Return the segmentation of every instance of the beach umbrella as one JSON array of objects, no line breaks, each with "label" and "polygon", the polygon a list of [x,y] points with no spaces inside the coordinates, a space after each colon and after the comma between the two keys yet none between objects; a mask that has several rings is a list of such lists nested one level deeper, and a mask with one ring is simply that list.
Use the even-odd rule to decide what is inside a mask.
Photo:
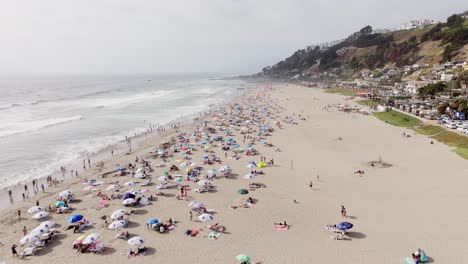
[{"label": "beach umbrella", "polygon": [[169,174],[169,172],[168,171],[165,171],[164,170],[163,175],[168,176]]},{"label": "beach umbrella", "polygon": [[44,233],[48,232],[48,229],[40,228],[39,226],[37,227],[32,230],[31,229],[30,235],[34,235],[39,236]]},{"label": "beach umbrella", "polygon": [[161,176],[157,178],[159,179],[158,180],[162,182],[168,182],[170,179],[166,176]]},{"label": "beach umbrella", "polygon": [[141,197],[140,202],[139,200],[139,204],[144,206],[149,204],[149,202],[150,202],[148,198],[144,197]]},{"label": "beach umbrella", "polygon": [[55,206],[58,207],[65,207],[66,206],[65,202],[61,201],[59,201],[55,203]]},{"label": "beach umbrella", "polygon": [[121,203],[126,206],[131,205],[136,203],[136,200],[133,198],[130,198],[126,199]]},{"label": "beach umbrella", "polygon": [[341,230],[347,230],[352,228],[353,226],[353,224],[348,222],[342,222],[338,224],[337,223],[336,227]]},{"label": "beach umbrella", "polygon": [[146,177],[147,176],[143,173],[137,173],[137,175],[136,173],[134,177],[140,179],[142,179]]},{"label": "beach umbrella", "polygon": [[79,237],[73,242],[73,246],[74,245],[82,244],[83,243],[83,239],[85,239],[86,235],[83,235]]},{"label": "beach umbrella", "polygon": [[248,190],[244,189],[240,189],[236,192],[239,194],[243,195],[248,194]]},{"label": "beach umbrella", "polygon": [[208,186],[212,184],[210,183],[205,180],[201,180],[196,183],[200,186]]},{"label": "beach umbrella", "polygon": [[50,221],[45,221],[40,223],[38,227],[43,228],[49,229],[55,226],[55,222],[53,221],[52,221],[48,220]]},{"label": "beach umbrella", "polygon": [[33,219],[41,219],[46,217],[50,214],[48,212],[44,211],[40,212],[39,212],[33,215],[32,218]]},{"label": "beach umbrella", "polygon": [[223,166],[221,166],[219,170],[221,172],[230,172],[231,170],[229,166],[225,165]]},{"label": "beach umbrella", "polygon": [[198,217],[201,221],[206,222],[212,221],[215,218],[210,214],[205,213],[203,214]]},{"label": "beach umbrella", "polygon": [[69,218],[68,222],[69,220],[69,223],[74,223],[80,221],[84,218],[83,215],[81,215],[75,214],[77,215],[73,215]]},{"label": "beach umbrella", "polygon": [[227,138],[226,141],[227,142],[229,143],[234,141],[234,139],[232,138]]},{"label": "beach umbrella", "polygon": [[251,179],[255,177],[255,175],[250,173],[242,177],[245,179]]},{"label": "beach umbrella", "polygon": [[96,242],[97,240],[100,236],[101,235],[97,233],[93,233],[89,235],[84,238],[82,243],[85,244],[90,244]]},{"label": "beach umbrella", "polygon": [[59,194],[60,197],[64,197],[70,195],[71,195],[74,193],[70,190],[63,190],[65,191],[61,191]]},{"label": "beach umbrella", "polygon": [[120,188],[120,186],[115,184],[113,184],[109,186],[105,189],[108,191],[112,191],[119,190]]},{"label": "beach umbrella", "polygon": [[117,229],[119,229],[126,226],[127,224],[125,220],[117,220],[119,221],[115,221],[111,223],[108,227],[108,228],[112,230]]},{"label": "beach umbrella", "polygon": [[144,238],[139,236],[134,237],[130,238],[127,242],[130,246],[138,246],[143,244],[144,242]]},{"label": "beach umbrella", "polygon": [[31,214],[40,212],[45,211],[44,208],[43,208],[39,206],[34,206],[30,208],[26,211]]},{"label": "beach umbrella", "polygon": [[40,237],[36,235],[29,234],[20,239],[20,243],[23,245],[29,243],[33,243],[41,239],[40,238]]},{"label": "beach umbrella", "polygon": [[212,169],[208,170],[207,173],[208,175],[212,176],[216,175],[217,171],[218,170]]},{"label": "beach umbrella", "polygon": [[126,167],[118,167],[114,169],[115,172],[120,171],[125,171],[126,169]]},{"label": "beach umbrella", "polygon": [[257,167],[261,168],[265,167],[265,163],[263,161],[259,161],[261,162],[258,162]]},{"label": "beach umbrella", "polygon": [[136,196],[134,194],[130,193],[125,193],[124,198],[123,196],[123,200],[125,200],[131,198],[135,198]]},{"label": "beach umbrella", "polygon": [[205,206],[200,202],[196,201],[191,201],[188,206],[189,208],[193,209],[197,209]]},{"label": "beach umbrella", "polygon": [[127,212],[123,209],[121,209],[114,211],[111,215],[111,219],[113,219],[114,220],[124,216],[126,213]]},{"label": "beach umbrella", "polygon": [[140,173],[144,173],[144,169],[145,168],[141,167],[137,169],[135,173],[137,174]]},{"label": "beach umbrella", "polygon": [[107,207],[109,205],[108,201],[104,200],[100,200],[102,201],[99,201],[98,206],[103,207]]},{"label": "beach umbrella", "polygon": [[174,180],[174,182],[179,183],[183,181],[183,178],[179,177],[176,177]]},{"label": "beach umbrella", "polygon": [[160,223],[161,222],[157,219],[150,219],[145,223],[152,225]]},{"label": "beach umbrella", "polygon": [[251,257],[243,254],[239,254],[241,255],[236,256],[236,260],[240,261],[241,262],[247,262],[251,261]]},{"label": "beach umbrella", "polygon": [[125,182],[124,185],[127,186],[133,187],[137,185],[136,184],[134,181],[127,181],[129,182]]}]

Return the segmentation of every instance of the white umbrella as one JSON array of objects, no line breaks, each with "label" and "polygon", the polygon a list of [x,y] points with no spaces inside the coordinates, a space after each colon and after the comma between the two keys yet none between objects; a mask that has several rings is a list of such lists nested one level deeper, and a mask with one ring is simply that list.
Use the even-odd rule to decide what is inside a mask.
[{"label": "white umbrella", "polygon": [[115,184],[109,186],[105,189],[108,191],[112,191],[121,189],[120,188],[120,186]]},{"label": "white umbrella", "polygon": [[211,169],[207,171],[207,174],[211,176],[212,176],[216,175],[217,171],[215,169]]},{"label": "white umbrella", "polygon": [[200,202],[196,201],[191,201],[188,206],[189,208],[193,209],[197,209],[205,206]]},{"label": "white umbrella", "polygon": [[255,175],[250,173],[242,177],[245,179],[251,179],[255,177]]},{"label": "white umbrella", "polygon": [[70,195],[71,195],[74,193],[70,190],[65,190],[59,193],[60,198],[61,197],[64,197]]},{"label": "white umbrella", "polygon": [[142,245],[144,242],[144,238],[139,236],[137,236],[132,238],[131,238],[127,241],[129,245],[134,246]]},{"label": "white umbrella", "polygon": [[253,164],[251,163],[247,165],[247,168],[253,168],[257,167]]},{"label": "white umbrella", "polygon": [[145,197],[141,197],[140,201],[139,202],[140,205],[148,205],[149,203],[149,199]]},{"label": "white umbrella", "polygon": [[42,211],[44,212],[39,212],[33,215],[32,218],[33,219],[41,219],[46,217],[50,214],[48,212]]},{"label": "white umbrella", "polygon": [[85,238],[84,238],[82,243],[85,244],[90,244],[96,242],[97,240],[100,236],[100,234],[96,233],[94,233],[89,235]]},{"label": "white umbrella", "polygon": [[146,175],[142,173],[138,173],[137,174],[136,173],[134,177],[136,177],[134,178],[142,179],[146,177]]},{"label": "white umbrella", "polygon": [[140,174],[139,173],[143,174],[144,173],[144,169],[145,168],[141,167],[136,170],[136,174]]},{"label": "white umbrella", "polygon": [[26,211],[31,214],[40,212],[45,211],[44,208],[43,208],[39,206],[34,206],[30,208]]},{"label": "white umbrella", "polygon": [[225,165],[226,166],[221,166],[219,170],[221,172],[230,172],[231,170],[229,166]]},{"label": "white umbrella", "polygon": [[162,182],[168,182],[170,179],[168,177],[164,176],[160,176],[159,178],[158,176],[158,180]]},{"label": "white umbrella", "polygon": [[212,184],[204,180],[201,180],[196,183],[200,186],[202,186],[206,187],[211,185]]},{"label": "white umbrella", "polygon": [[136,183],[133,181],[129,181],[125,183],[124,184],[124,185],[132,187],[136,186]]},{"label": "white umbrella", "polygon": [[212,215],[210,214],[205,213],[203,214],[198,217],[201,221],[206,222],[212,221],[214,219]]},{"label": "white umbrella", "polygon": [[22,244],[23,245],[28,243],[32,243],[39,240],[40,238],[40,237],[35,235],[29,234],[25,236],[20,240],[21,245]]},{"label": "white umbrella", "polygon": [[136,200],[133,198],[127,198],[129,199],[125,199],[122,203],[124,205],[130,205],[136,203]]},{"label": "white umbrella", "polygon": [[34,235],[39,236],[44,233],[48,232],[49,229],[47,228],[42,228],[39,226],[37,227],[32,230],[31,229],[30,235]]},{"label": "white umbrella", "polygon": [[126,211],[124,209],[120,209],[115,211],[111,214],[111,219],[117,219],[125,215]]},{"label": "white umbrella", "polygon": [[115,229],[119,229],[127,225],[126,221],[122,220],[118,220],[120,221],[115,221],[111,223],[108,227],[108,228],[112,230]]},{"label": "white umbrella", "polygon": [[38,227],[42,228],[49,229],[54,227],[56,223],[53,221],[52,221],[48,220],[50,221],[45,221],[40,223]]}]

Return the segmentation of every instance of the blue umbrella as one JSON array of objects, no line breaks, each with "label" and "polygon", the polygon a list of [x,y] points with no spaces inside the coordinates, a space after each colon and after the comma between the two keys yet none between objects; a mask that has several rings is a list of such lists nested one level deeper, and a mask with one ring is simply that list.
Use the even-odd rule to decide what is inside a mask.
[{"label": "blue umbrella", "polygon": [[341,230],[347,230],[352,228],[353,226],[353,224],[348,222],[342,222],[338,224],[337,223],[336,227]]},{"label": "blue umbrella", "polygon": [[127,169],[124,167],[118,167],[113,170],[115,171],[124,171]]},{"label": "blue umbrella", "polygon": [[154,224],[158,224],[160,221],[157,219],[150,219],[145,223],[153,225]]},{"label": "blue umbrella", "polygon": [[134,200],[135,196],[135,195],[131,193],[126,193],[123,198],[123,200],[131,198],[133,198]]},{"label": "blue umbrella", "polygon": [[206,143],[208,142],[204,142],[204,141],[199,144],[204,145],[208,144]]},{"label": "blue umbrella", "polygon": [[84,217],[81,215],[73,215],[69,218],[69,222],[72,223],[74,223],[79,221],[83,219]]},{"label": "blue umbrella", "polygon": [[226,140],[227,142],[231,142],[235,140],[232,138],[227,138]]},{"label": "blue umbrella", "polygon": [[206,155],[202,157],[205,159],[208,159],[210,157]]},{"label": "blue umbrella", "polygon": [[65,205],[66,204],[62,201],[59,201],[55,203],[55,206],[58,207],[64,207]]},{"label": "blue umbrella", "polygon": [[175,180],[173,181],[178,183],[183,181],[184,180],[180,177],[178,177],[174,179]]}]

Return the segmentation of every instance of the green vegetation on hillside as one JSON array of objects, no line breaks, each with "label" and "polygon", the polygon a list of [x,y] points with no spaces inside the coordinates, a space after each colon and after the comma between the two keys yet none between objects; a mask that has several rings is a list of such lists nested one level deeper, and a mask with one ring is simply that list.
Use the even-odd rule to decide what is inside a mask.
[{"label": "green vegetation on hillside", "polygon": [[445,130],[443,127],[435,125],[427,125],[423,126],[417,126],[412,129],[420,134],[431,136],[435,135]]},{"label": "green vegetation on hillside", "polygon": [[435,139],[450,146],[455,147],[453,151],[465,159],[468,159],[468,137],[450,131],[446,131],[441,133],[434,136],[432,137]]},{"label": "green vegetation on hillside", "polygon": [[383,121],[386,123],[396,126],[403,127],[411,128],[420,124],[422,122],[418,119],[413,117],[394,110],[389,110],[391,111],[379,112],[374,114],[374,116]]}]

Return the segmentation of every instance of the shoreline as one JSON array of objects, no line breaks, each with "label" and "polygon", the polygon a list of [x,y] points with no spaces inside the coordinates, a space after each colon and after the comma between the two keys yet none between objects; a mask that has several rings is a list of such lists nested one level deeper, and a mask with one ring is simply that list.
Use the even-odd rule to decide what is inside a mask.
[{"label": "shoreline", "polygon": [[[40,199],[43,193],[41,189],[41,184],[43,184],[46,190],[53,188],[59,188],[64,184],[69,186],[70,182],[74,185],[82,179],[82,174],[87,172],[90,168],[94,170],[99,162],[108,162],[113,160],[117,155],[126,155],[132,153],[128,153],[126,141],[123,139],[102,148],[93,153],[95,155],[82,155],[76,160],[68,164],[63,164],[66,169],[63,176],[59,168],[49,175],[60,183],[55,186],[49,186],[46,180],[48,176],[45,176],[35,179],[37,182],[37,192],[33,185],[33,180],[20,182],[14,185],[3,187],[0,190],[0,212],[13,206],[17,203],[25,202]],[[157,129],[169,129],[172,125],[176,125],[181,128],[185,128],[204,112],[211,111],[210,108],[218,108],[235,100],[247,93],[252,89],[256,89],[255,83],[250,83],[251,87],[249,87],[249,82],[246,82],[247,86],[242,90],[236,89],[232,98],[223,98],[221,102],[213,105],[205,106],[207,109],[192,113],[184,116],[180,116],[164,124],[161,124],[153,129],[151,135],[147,135],[147,131],[128,137],[132,142],[132,152],[136,152],[141,150],[142,146],[146,145],[150,142],[158,139],[158,137],[164,137],[166,132],[159,133]],[[24,186],[27,186],[28,192],[26,200],[23,200],[22,195],[25,191]],[[89,157],[92,161],[89,168],[87,160]],[[83,169],[83,159],[86,163],[86,169]],[[114,155],[109,157],[109,151],[113,151]],[[9,191],[12,191],[12,198],[9,197]],[[69,174],[73,170],[73,177]],[[78,176],[75,176],[75,172],[78,172]],[[169,133],[176,133],[174,130]]]}]

